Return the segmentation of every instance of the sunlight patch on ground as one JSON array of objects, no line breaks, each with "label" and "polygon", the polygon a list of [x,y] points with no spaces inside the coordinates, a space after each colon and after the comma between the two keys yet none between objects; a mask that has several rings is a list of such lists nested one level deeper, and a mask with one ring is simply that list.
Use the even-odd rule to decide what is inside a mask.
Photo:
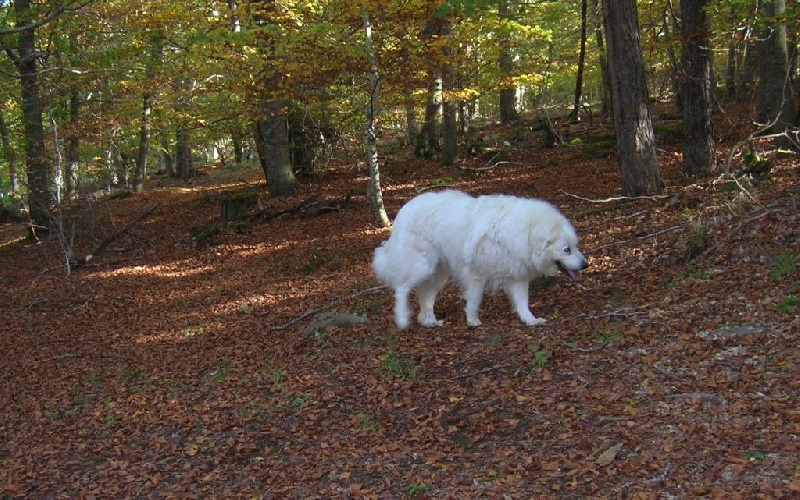
[{"label": "sunlight patch on ground", "polygon": [[163,278],[183,278],[190,276],[213,272],[213,266],[209,265],[198,267],[194,267],[183,262],[178,262],[162,265],[139,265],[131,267],[126,267],[105,272],[99,272],[95,274],[102,278],[108,278],[124,276],[150,276],[154,275]]}]

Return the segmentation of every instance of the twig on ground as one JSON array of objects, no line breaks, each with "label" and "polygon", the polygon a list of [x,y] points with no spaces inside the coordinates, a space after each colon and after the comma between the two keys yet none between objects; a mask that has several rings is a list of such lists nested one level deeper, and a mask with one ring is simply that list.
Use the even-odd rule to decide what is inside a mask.
[{"label": "twig on ground", "polygon": [[629,421],[635,419],[632,417],[600,417],[594,424],[599,426],[607,423],[618,422],[624,422]]},{"label": "twig on ground", "polygon": [[467,167],[459,166],[458,168],[462,170],[472,171],[474,172],[485,171],[493,169],[501,165],[506,164],[522,165],[524,164],[517,162],[503,161],[499,161],[494,163],[490,163],[482,167]]},{"label": "twig on ground", "polygon": [[585,252],[584,253],[588,254],[596,252],[610,247],[624,244],[629,243],[633,241],[642,240],[653,238],[671,232],[685,228],[684,225],[676,225],[647,235],[639,236],[626,240],[618,241],[599,246]]},{"label": "twig on ground", "polygon": [[632,197],[626,196],[612,197],[604,199],[592,199],[583,197],[569,193],[563,190],[561,190],[562,193],[568,196],[584,201],[592,203],[609,203],[617,201],[623,201],[653,199],[664,199],[668,198],[673,195],[667,194],[660,195],[640,196],[636,196]]},{"label": "twig on ground", "polygon": [[[317,308],[312,309],[291,320],[284,324],[271,327],[269,331],[276,331],[285,329],[308,317],[335,306],[346,300],[358,297],[359,296],[375,292],[382,289],[387,288],[383,285],[373,287],[359,291],[341,299],[332,302]],[[262,316],[268,313],[259,313],[255,316]]]},{"label": "twig on ground", "polygon": [[636,311],[629,307],[625,307],[612,311],[594,315],[580,314],[577,316],[578,318],[591,319],[598,319],[604,317],[615,317],[619,316],[624,317],[646,315],[649,313],[642,311]]}]

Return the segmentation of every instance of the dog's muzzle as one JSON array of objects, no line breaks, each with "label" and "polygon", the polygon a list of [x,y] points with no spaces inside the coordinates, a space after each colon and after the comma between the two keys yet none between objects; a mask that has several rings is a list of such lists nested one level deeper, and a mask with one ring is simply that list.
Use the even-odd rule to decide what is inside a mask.
[{"label": "dog's muzzle", "polygon": [[584,259],[581,264],[579,268],[575,269],[569,268],[564,265],[561,261],[556,261],[556,265],[561,272],[573,280],[578,281],[582,279],[580,271],[586,269],[588,266],[588,262]]}]

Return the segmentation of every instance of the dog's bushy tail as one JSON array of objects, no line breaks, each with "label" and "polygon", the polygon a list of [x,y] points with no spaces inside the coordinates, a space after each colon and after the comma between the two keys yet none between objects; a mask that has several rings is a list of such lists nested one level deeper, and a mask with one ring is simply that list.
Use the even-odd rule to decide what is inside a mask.
[{"label": "dog's bushy tail", "polygon": [[382,283],[391,285],[391,281],[390,277],[392,276],[390,266],[391,259],[389,253],[391,252],[387,246],[389,242],[385,242],[375,249],[372,262],[372,268],[376,276]]}]

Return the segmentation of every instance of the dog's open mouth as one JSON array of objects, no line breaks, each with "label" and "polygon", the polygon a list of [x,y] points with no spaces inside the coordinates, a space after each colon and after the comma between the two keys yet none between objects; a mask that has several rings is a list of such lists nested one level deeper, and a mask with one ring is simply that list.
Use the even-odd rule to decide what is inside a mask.
[{"label": "dog's open mouth", "polygon": [[556,261],[557,266],[560,271],[567,276],[576,281],[582,280],[582,276],[580,272],[581,271],[570,269],[564,266],[562,262]]}]

